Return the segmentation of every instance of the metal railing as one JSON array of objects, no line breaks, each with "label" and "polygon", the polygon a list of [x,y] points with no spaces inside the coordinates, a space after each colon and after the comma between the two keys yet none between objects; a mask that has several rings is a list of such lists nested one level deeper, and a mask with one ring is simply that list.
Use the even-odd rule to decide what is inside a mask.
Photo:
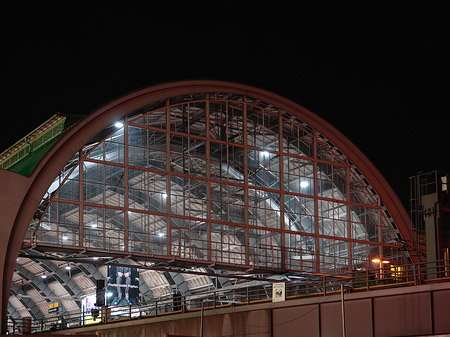
[{"label": "metal railing", "polygon": [[[26,334],[57,330],[63,330],[91,325],[133,320],[201,310],[212,310],[225,307],[248,305],[272,301],[272,280],[267,281],[252,281],[225,288],[184,296],[174,296],[156,299],[148,302],[137,303],[132,305],[103,307],[89,312],[84,312],[72,315],[55,316],[33,321],[28,317],[20,320],[8,318],[8,329],[10,333],[21,333]],[[300,274],[295,276],[295,280],[285,281],[285,299],[289,300],[312,296],[325,296],[339,293],[342,284],[346,292],[368,291],[383,288],[388,288],[406,286],[415,286],[426,283],[450,281],[450,259],[425,263],[404,265],[383,264],[380,260],[378,268],[350,272],[333,275]]]}]

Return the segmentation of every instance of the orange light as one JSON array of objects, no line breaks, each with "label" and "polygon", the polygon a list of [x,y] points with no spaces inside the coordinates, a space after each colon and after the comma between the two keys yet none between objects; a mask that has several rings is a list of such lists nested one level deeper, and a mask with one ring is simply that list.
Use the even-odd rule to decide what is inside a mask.
[{"label": "orange light", "polygon": [[387,260],[383,260],[382,263],[384,264],[388,264],[391,262]]},{"label": "orange light", "polygon": [[372,262],[376,263],[380,263],[382,261],[378,258],[374,258],[373,260],[372,258]]}]

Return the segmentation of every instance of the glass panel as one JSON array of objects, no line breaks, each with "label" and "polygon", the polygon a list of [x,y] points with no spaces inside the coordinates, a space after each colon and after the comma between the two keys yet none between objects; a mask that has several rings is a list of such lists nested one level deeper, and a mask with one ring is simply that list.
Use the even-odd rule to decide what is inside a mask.
[{"label": "glass panel", "polygon": [[280,189],[279,155],[266,151],[248,150],[248,177],[249,185],[258,186],[264,187],[272,189]]},{"label": "glass panel", "polygon": [[341,237],[348,237],[348,225],[347,206],[348,205],[332,201],[320,200],[318,201],[319,217],[319,234],[330,236]]},{"label": "glass panel", "polygon": [[175,177],[174,175],[171,182],[171,212],[174,214],[202,218],[207,218],[208,214],[207,210],[206,191],[206,181],[187,178]]},{"label": "glass panel", "polygon": [[154,255],[168,255],[168,244],[167,240],[168,232],[167,218],[165,217],[149,214],[130,211],[127,213],[128,217],[129,231],[130,251],[143,254]]},{"label": "glass panel", "polygon": [[170,157],[171,161],[171,172],[195,176],[205,177],[207,171],[206,162],[207,164],[206,155],[206,141],[188,137],[173,135],[171,138],[171,153]]},{"label": "glass panel", "polygon": [[243,123],[244,115],[242,103],[223,101],[217,101],[215,102],[210,102],[209,109],[210,107],[210,138],[212,139],[225,141],[231,143],[244,144]]},{"label": "glass panel", "polygon": [[276,193],[253,189],[249,189],[248,202],[248,217],[249,217],[248,221],[249,225],[256,226],[260,226],[270,228],[274,228],[281,229],[280,208],[280,194]]},{"label": "glass panel", "polygon": [[293,231],[298,231],[310,233],[315,233],[315,214],[314,199],[304,197],[296,195],[292,195],[284,194],[285,229]]},{"label": "glass panel", "polygon": [[231,185],[219,184],[211,182],[210,194],[211,196],[211,218],[214,220],[218,220],[236,223],[246,223],[246,209],[244,201],[245,199],[245,191],[244,187]]},{"label": "glass panel", "polygon": [[190,102],[182,104],[169,107],[170,114],[171,130],[178,132],[206,137],[206,102]]},{"label": "glass panel", "polygon": [[96,248],[110,250],[123,251],[125,250],[124,225],[124,213],[122,210],[102,208],[98,207],[84,206],[83,213],[85,227],[90,229],[84,233],[84,238],[86,247],[91,248]]},{"label": "glass panel", "polygon": [[297,158],[293,157],[285,156],[283,158],[284,186],[285,191],[310,195],[314,195],[314,165],[312,161]]},{"label": "glass panel", "polygon": [[79,205],[63,202],[54,201],[50,204],[41,221],[38,228],[37,235],[38,241],[48,243],[72,246],[80,246],[79,228],[80,226],[79,216],[80,214]]},{"label": "glass panel", "polygon": [[339,153],[332,149],[336,147],[330,142],[326,140],[327,144],[317,139],[317,159],[323,160],[325,161],[339,163],[343,163],[343,155],[338,149]]},{"label": "glass panel", "polygon": [[357,176],[355,172],[350,169],[350,178],[349,187],[350,191],[349,195],[350,197],[350,201],[354,203],[359,203],[369,205],[378,205],[378,204],[373,195],[367,188],[368,182],[366,183]]},{"label": "glass panel", "polygon": [[380,242],[380,218],[379,214],[381,210],[362,206],[351,205],[352,215],[352,237],[356,239],[361,240],[376,242]]},{"label": "glass panel", "polygon": [[269,113],[257,107],[251,105],[247,105],[247,139],[248,145],[265,150],[272,150],[279,151],[279,119],[278,114]]},{"label": "glass panel", "polygon": [[208,257],[208,246],[207,227],[207,223],[203,221],[185,220],[186,219],[171,218],[171,232],[172,238],[171,245],[172,253],[183,258],[199,260],[206,260]]},{"label": "glass panel", "polygon": [[166,110],[165,108],[153,111],[149,114],[130,120],[129,124],[137,124],[151,127],[155,128],[166,129]]},{"label": "glass panel", "polygon": [[246,264],[246,233],[245,228],[231,225],[212,223],[211,226],[211,257],[213,261],[232,264]]},{"label": "glass panel", "polygon": [[282,233],[253,228],[249,228],[249,248],[250,252],[249,256],[250,264],[256,266],[272,268],[282,268],[282,259],[281,238],[281,234]]},{"label": "glass panel", "polygon": [[320,267],[322,272],[327,273],[339,273],[345,271],[349,271],[351,264],[349,256],[349,242],[345,241],[323,238],[319,238],[320,250]]},{"label": "glass panel", "polygon": [[383,243],[387,243],[397,245],[399,240],[398,239],[393,230],[392,227],[386,218],[383,215],[382,220],[382,237],[381,239]]},{"label": "glass panel", "polygon": [[318,195],[322,197],[331,198],[337,200],[347,200],[347,187],[346,183],[347,179],[346,168],[344,167],[333,165],[332,164],[318,163],[318,174],[317,172],[318,180],[317,182],[318,186]]},{"label": "glass panel", "polygon": [[165,175],[153,172],[131,169],[130,169],[128,170],[129,188],[129,208],[134,209],[146,210],[156,212],[167,212],[167,176]]},{"label": "glass panel", "polygon": [[310,272],[316,270],[316,241],[315,237],[299,235],[297,234],[285,234],[285,244],[287,248],[287,268],[292,270]]},{"label": "glass panel", "polygon": [[359,268],[364,270],[369,268],[370,254],[370,245],[366,243],[357,242],[353,242],[352,245],[352,249],[353,269],[356,270]]},{"label": "glass panel", "polygon": [[299,125],[287,120],[283,118],[283,152],[299,156],[314,157],[314,140],[313,135],[305,130]]},{"label": "glass panel", "polygon": [[210,171],[211,179],[216,179],[239,183],[244,183],[245,178],[244,157],[245,152],[244,148],[222,143],[210,142]]},{"label": "glass panel", "polygon": [[128,129],[128,161],[129,165],[143,167],[158,170],[167,170],[167,164],[166,160],[167,156],[166,152],[167,148],[166,139],[166,133],[129,126]]},{"label": "glass panel", "polygon": [[79,201],[80,199],[79,172],[78,174],[79,170],[77,166],[71,173],[70,175],[59,189],[57,192],[56,198],[75,201]]}]

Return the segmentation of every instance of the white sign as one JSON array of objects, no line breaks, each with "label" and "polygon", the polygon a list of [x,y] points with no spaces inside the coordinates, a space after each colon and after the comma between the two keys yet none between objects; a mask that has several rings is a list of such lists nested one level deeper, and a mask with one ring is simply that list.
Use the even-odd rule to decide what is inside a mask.
[{"label": "white sign", "polygon": [[273,287],[272,300],[274,302],[278,302],[285,301],[285,284],[284,282],[282,283],[273,283]]}]

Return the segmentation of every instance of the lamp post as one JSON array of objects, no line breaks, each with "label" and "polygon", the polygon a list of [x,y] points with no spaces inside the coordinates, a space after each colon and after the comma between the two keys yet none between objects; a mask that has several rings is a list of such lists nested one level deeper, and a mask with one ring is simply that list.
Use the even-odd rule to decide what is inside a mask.
[{"label": "lamp post", "polygon": [[372,258],[372,262],[378,264],[379,272],[379,278],[381,279],[383,278],[382,267],[383,264],[389,264],[390,262],[391,261],[381,259],[379,258],[374,258],[373,260]]}]

